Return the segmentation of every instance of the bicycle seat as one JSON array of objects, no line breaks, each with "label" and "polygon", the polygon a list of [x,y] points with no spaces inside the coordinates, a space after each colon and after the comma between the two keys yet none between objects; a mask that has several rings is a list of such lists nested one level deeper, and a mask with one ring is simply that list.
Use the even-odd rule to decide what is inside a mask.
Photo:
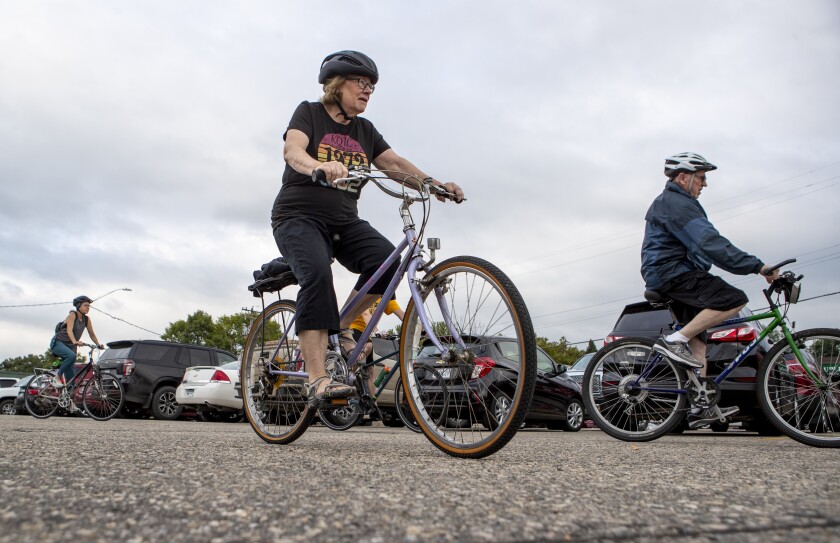
[{"label": "bicycle seat", "polygon": [[670,304],[672,300],[666,295],[654,290],[647,290],[643,293],[645,298],[654,308],[665,308]]},{"label": "bicycle seat", "polygon": [[248,286],[248,290],[252,292],[255,297],[261,297],[264,293],[271,292],[277,292],[288,286],[298,284],[298,282],[290,267],[283,257],[278,257],[268,263],[262,265],[260,270],[255,270],[253,274],[255,282]]}]

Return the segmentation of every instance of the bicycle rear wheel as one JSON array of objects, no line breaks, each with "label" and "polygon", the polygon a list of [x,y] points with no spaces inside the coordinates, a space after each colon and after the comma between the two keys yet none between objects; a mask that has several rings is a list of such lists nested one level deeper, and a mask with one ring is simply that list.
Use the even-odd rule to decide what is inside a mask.
[{"label": "bicycle rear wheel", "polygon": [[794,341],[810,371],[819,381],[814,380],[806,371],[786,341],[779,342],[768,352],[759,367],[757,379],[757,391],[759,402],[766,416],[781,432],[795,440],[810,446],[832,448],[840,447],[840,329],[810,329],[793,334]]},{"label": "bicycle rear wheel", "polygon": [[82,392],[84,408],[93,419],[100,421],[110,420],[120,411],[124,402],[124,390],[118,379],[112,375],[103,373],[88,380],[85,384]]},{"label": "bicycle rear wheel", "polygon": [[[305,371],[298,345],[298,338],[291,323],[295,312],[295,302],[288,300],[280,300],[269,305],[254,322],[247,337],[240,370],[240,384],[245,413],[251,426],[260,438],[271,444],[288,444],[299,438],[310,425],[317,410],[307,407],[306,378],[278,375],[271,371]],[[281,344],[284,333],[288,333]]]},{"label": "bicycle rear wheel", "polygon": [[[588,365],[583,377],[582,392],[585,405],[591,418],[602,431],[620,440],[634,442],[651,441],[666,434],[682,422],[688,401],[686,395],[676,391],[684,389],[687,379],[685,371],[669,359],[653,352],[654,341],[647,338],[634,338],[630,337],[612,342],[597,352]],[[648,365],[654,355],[659,358],[649,370]]]},{"label": "bicycle rear wheel", "polygon": [[53,415],[59,407],[59,402],[61,395],[61,390],[54,387],[52,383],[52,375],[48,373],[44,373],[33,378],[28,384],[24,393],[24,402],[27,410],[34,418],[44,419]]},{"label": "bicycle rear wheel", "polygon": [[[496,452],[509,442],[524,421],[534,390],[536,375],[536,343],[528,310],[520,294],[507,276],[491,263],[474,257],[462,256],[446,260],[434,267],[420,283],[422,307],[435,333],[447,349],[440,353],[425,336],[418,308],[413,297],[406,310],[401,333],[400,354],[400,369],[411,413],[424,434],[436,447],[453,456],[467,458],[481,458]],[[504,397],[507,408],[493,424],[487,419],[498,415],[497,404]]]}]

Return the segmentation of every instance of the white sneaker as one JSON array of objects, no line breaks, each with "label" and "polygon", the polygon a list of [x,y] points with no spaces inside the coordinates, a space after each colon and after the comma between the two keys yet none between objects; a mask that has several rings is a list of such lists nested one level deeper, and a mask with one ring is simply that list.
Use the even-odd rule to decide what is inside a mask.
[{"label": "white sneaker", "polygon": [[66,385],[65,384],[61,377],[56,375],[52,378],[51,383],[54,388],[62,388]]}]

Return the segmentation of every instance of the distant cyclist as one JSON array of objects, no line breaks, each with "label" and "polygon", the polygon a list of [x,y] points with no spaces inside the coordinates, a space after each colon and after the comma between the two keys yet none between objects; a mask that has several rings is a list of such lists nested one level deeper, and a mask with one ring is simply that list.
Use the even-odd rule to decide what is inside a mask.
[{"label": "distant cyclist", "polygon": [[[688,322],[680,330],[659,339],[653,348],[681,365],[700,370],[701,375],[706,376],[706,330],[736,315],[748,302],[747,294],[708,272],[713,264],[731,273],[742,275],[763,273],[767,268],[761,260],[737,248],[714,228],[697,199],[707,183],[706,174],[718,168],[696,153],[681,153],[666,159],[664,172],[668,179],[664,191],[654,200],[645,217],[646,225],[641,254],[642,260],[641,272],[648,290],[658,291],[672,300],[672,309],[680,322]],[[688,415],[689,427],[696,428],[718,420],[716,409],[697,409]],[[737,407],[720,408],[721,416],[730,417],[739,412]],[[778,277],[778,270],[765,277],[768,283]]]},{"label": "distant cyclist", "polygon": [[88,315],[92,301],[89,297],[83,295],[76,297],[73,301],[74,309],[70,311],[67,317],[57,325],[55,334],[50,343],[50,351],[62,360],[59,370],[53,380],[53,385],[58,388],[62,388],[68,382],[75,377],[75,365],[77,353],[77,347],[81,342],[81,337],[85,330],[96,345],[103,348],[96,336],[91,320]]}]

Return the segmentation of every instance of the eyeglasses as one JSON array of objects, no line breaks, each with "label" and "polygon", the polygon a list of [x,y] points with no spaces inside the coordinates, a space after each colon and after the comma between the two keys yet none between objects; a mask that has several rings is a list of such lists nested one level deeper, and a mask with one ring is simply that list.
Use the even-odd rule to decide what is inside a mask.
[{"label": "eyeglasses", "polygon": [[359,88],[363,91],[369,88],[371,93],[373,93],[375,89],[375,85],[362,78],[347,78],[347,80],[357,82]]}]

